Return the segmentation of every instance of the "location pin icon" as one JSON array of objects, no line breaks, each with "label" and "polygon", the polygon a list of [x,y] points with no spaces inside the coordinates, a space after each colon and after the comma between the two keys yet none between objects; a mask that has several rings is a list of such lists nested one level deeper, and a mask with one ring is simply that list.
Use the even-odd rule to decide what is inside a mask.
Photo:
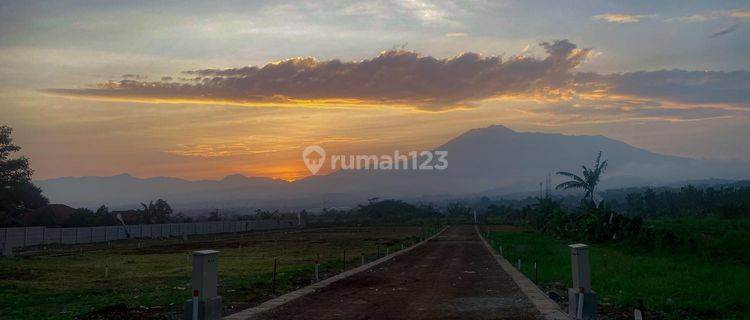
[{"label": "location pin icon", "polygon": [[303,161],[310,172],[314,175],[321,169],[325,161],[325,150],[321,147],[317,145],[312,145],[307,147],[303,150],[302,157]]}]

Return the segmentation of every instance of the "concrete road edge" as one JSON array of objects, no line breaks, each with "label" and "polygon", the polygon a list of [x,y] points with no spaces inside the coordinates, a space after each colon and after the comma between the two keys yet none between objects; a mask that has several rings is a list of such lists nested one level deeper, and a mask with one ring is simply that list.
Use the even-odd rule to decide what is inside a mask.
[{"label": "concrete road edge", "polygon": [[561,311],[558,304],[552,300],[528,278],[515,268],[505,259],[495,252],[486,240],[482,236],[478,225],[475,225],[475,229],[479,238],[501,267],[513,280],[521,290],[533,304],[546,320],[568,320],[573,319],[565,313]]},{"label": "concrete road edge", "polygon": [[440,231],[428,238],[410,247],[395,252],[384,257],[370,262],[358,267],[346,271],[308,286],[267,301],[257,306],[246,309],[222,318],[225,320],[243,320],[252,319],[264,313],[304,296],[315,292],[335,282],[359,273],[383,263],[421,246],[427,242],[443,233],[448,227],[446,226]]}]

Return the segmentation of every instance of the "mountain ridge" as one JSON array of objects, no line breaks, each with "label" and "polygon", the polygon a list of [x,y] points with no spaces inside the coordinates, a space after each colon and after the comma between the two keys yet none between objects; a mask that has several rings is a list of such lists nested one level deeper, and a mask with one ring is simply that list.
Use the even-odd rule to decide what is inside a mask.
[{"label": "mountain ridge", "polygon": [[581,165],[590,165],[597,152],[602,151],[611,164],[602,182],[603,187],[622,187],[655,184],[667,184],[671,182],[705,178],[734,179],[750,177],[750,166],[743,164],[728,165],[723,163],[661,154],[632,146],[624,142],[599,135],[566,135],[557,133],[519,132],[502,125],[495,125],[468,130],[434,149],[448,152],[449,167],[443,171],[416,171],[340,170],[324,176],[311,176],[291,182],[277,179],[233,174],[218,180],[191,180],[169,177],[138,178],[126,173],[105,177],[88,176],[59,178],[35,181],[53,202],[63,202],[74,206],[93,207],[104,204],[115,207],[131,205],[151,199],[164,198],[179,208],[194,209],[214,207],[274,208],[279,209],[351,205],[373,197],[388,198],[416,198],[443,195],[457,196],[477,194],[522,192],[534,190],[547,175],[559,171],[578,171]]}]

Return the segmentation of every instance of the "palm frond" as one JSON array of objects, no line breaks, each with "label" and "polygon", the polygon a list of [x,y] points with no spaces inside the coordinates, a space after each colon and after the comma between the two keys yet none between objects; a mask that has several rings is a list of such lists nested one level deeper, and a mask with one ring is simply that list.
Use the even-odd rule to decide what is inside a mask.
[{"label": "palm frond", "polygon": [[566,176],[576,181],[583,183],[585,183],[585,180],[579,176],[575,174],[567,172],[561,171],[560,171],[555,174]]},{"label": "palm frond", "polygon": [[598,168],[598,171],[601,173],[603,173],[606,169],[608,165],[608,161],[606,160],[602,162]]},{"label": "palm frond", "polygon": [[598,168],[600,165],[602,155],[602,151],[599,151],[599,152],[595,161],[595,163],[594,168]]},{"label": "palm frond", "polygon": [[568,181],[559,184],[556,186],[556,190],[561,190],[561,189],[565,190],[570,189],[584,189],[586,188],[586,184],[578,181]]}]

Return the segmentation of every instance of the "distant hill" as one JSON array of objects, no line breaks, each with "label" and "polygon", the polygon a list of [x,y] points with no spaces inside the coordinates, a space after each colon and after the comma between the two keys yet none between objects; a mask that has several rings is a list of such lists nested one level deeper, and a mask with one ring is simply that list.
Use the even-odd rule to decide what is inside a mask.
[{"label": "distant hill", "polygon": [[582,165],[591,165],[597,152],[602,151],[609,162],[609,168],[602,183],[603,188],[616,188],[647,185],[667,185],[674,182],[696,179],[725,179],[736,180],[750,178],[750,166],[743,163],[716,162],[664,155],[637,148],[603,136],[582,136],[514,131],[504,126],[497,125],[468,131],[435,149],[448,151],[449,168],[444,171],[338,171],[325,176],[313,176],[293,182],[264,178],[251,178],[240,175],[233,175],[217,181],[207,180],[194,181],[162,177],[139,179],[126,174],[108,177],[61,178],[35,181],[52,201],[77,206],[95,207],[104,203],[114,207],[133,207],[143,200],[164,198],[178,208],[190,209],[211,208],[278,208],[282,209],[345,206],[374,197],[427,199],[482,194],[500,195],[538,190],[548,173],[552,173],[553,185],[560,181],[553,174],[560,170],[579,172]]},{"label": "distant hill", "polygon": [[240,175],[231,175],[217,181],[213,180],[203,180],[193,181],[169,177],[137,178],[125,173],[114,176],[100,177],[67,177],[35,181],[38,186],[42,188],[44,195],[51,199],[77,207],[93,207],[104,204],[117,208],[124,208],[137,207],[140,203],[159,198],[167,199],[178,205],[211,201],[217,203],[245,198],[252,192],[252,196],[271,196],[288,185],[288,181],[257,177],[251,178]]}]

